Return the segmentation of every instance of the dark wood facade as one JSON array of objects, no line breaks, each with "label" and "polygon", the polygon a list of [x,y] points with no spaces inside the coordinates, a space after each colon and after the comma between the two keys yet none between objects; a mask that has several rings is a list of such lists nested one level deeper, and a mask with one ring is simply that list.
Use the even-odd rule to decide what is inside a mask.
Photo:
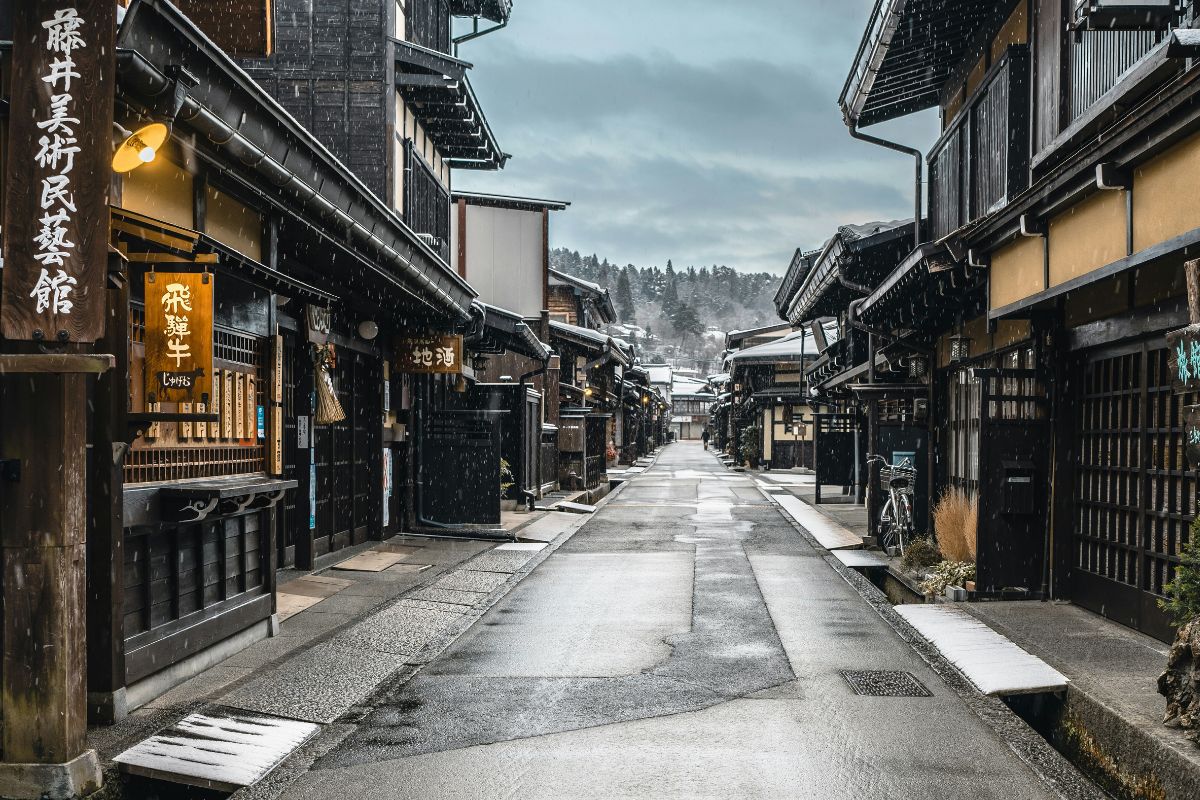
[{"label": "dark wood facade", "polygon": [[[90,398],[89,527],[87,541],[87,688],[89,716],[108,721],[147,701],[212,657],[274,631],[276,568],[291,564],[312,569],[328,553],[403,529],[413,513],[410,439],[414,398],[449,390],[446,379],[402,375],[389,364],[392,337],[414,331],[464,331],[473,317],[474,291],[371,190],[371,169],[388,161],[368,154],[356,176],[357,142],[342,141],[339,161],[335,134],[319,142],[172,6],[152,0],[133,1],[118,31],[117,120],[130,129],[173,114],[173,134],[150,163],[113,181],[104,351],[115,354],[117,368],[96,383]],[[189,272],[214,283],[211,409],[165,401],[146,391],[145,283],[153,273]],[[315,424],[311,308],[324,309],[330,324],[320,335],[336,355],[330,378],[347,416],[339,422]],[[278,55],[289,32],[277,26],[271,52]],[[378,58],[356,66],[325,63],[331,70],[378,66]],[[390,495],[384,496],[383,469],[394,469]],[[176,96],[176,107],[162,108],[161,97]],[[246,44],[237,55],[252,59],[254,47]],[[366,8],[350,15],[361,26]]]},{"label": "dark wood facade", "polygon": [[[1059,0],[1006,0],[952,9],[911,2],[898,17],[885,1],[872,19],[841,101],[851,125],[868,125],[934,105],[942,109],[944,132],[928,158],[932,244],[905,260],[860,310],[871,326],[932,352],[931,401],[941,429],[931,429],[937,461],[934,487],[956,486],[980,498],[979,585],[985,593],[1065,598],[1165,640],[1173,633],[1157,604],[1178,560],[1196,510],[1196,481],[1182,450],[1183,408],[1192,399],[1171,390],[1163,334],[1187,321],[1180,311],[1184,252],[1200,239],[1200,218],[1181,196],[1200,169],[1199,77],[1189,52],[1172,41],[1171,27],[1194,25],[1192,5],[1179,17],[1157,15],[1071,32],[1073,5]],[[921,76],[905,75],[900,65],[917,52],[936,53],[937,67]],[[965,301],[958,313],[928,314],[948,291]],[[905,22],[924,12],[946,22],[915,29]],[[884,66],[872,86],[864,82],[862,66],[874,60]],[[904,32],[887,41],[877,33],[893,23]]]}]

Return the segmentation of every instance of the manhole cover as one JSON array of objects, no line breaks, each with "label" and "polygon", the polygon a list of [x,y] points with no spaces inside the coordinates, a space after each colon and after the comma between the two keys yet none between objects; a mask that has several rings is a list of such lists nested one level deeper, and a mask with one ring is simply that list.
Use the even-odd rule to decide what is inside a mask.
[{"label": "manhole cover", "polygon": [[896,697],[929,697],[933,694],[910,673],[902,671],[858,671],[842,670],[841,674],[857,694],[867,696]]}]

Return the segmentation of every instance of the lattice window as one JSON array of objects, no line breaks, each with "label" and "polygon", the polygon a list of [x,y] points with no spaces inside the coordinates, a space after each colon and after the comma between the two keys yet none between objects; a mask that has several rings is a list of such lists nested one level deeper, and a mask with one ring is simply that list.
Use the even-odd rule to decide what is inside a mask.
[{"label": "lattice window", "polygon": [[[216,325],[214,329],[213,381],[216,386],[207,411],[220,414],[221,423],[157,423],[147,435],[134,443],[125,458],[124,477],[126,484],[217,477],[264,472],[266,463],[266,442],[259,439],[257,409],[266,407],[267,375],[266,340],[228,327]],[[143,388],[144,340],[144,304],[133,301],[130,310],[130,411],[147,411]],[[177,403],[159,403],[158,412],[182,411]],[[243,399],[239,415],[235,398],[239,396]]]},{"label": "lattice window", "polygon": [[976,496],[979,483],[979,454],[982,401],[982,382],[972,379],[970,370],[964,368],[952,372],[949,377],[948,386],[946,430],[947,483],[966,492],[972,497]]},{"label": "lattice window", "polygon": [[1079,461],[1076,482],[1076,508],[1075,567],[1160,597],[1165,583],[1172,578],[1182,549],[1188,540],[1188,527],[1197,507],[1196,474],[1187,467],[1183,448],[1185,406],[1197,402],[1196,395],[1180,395],[1173,392],[1165,346],[1137,348],[1120,354],[1092,360],[1083,370],[1084,393],[1078,420]]}]

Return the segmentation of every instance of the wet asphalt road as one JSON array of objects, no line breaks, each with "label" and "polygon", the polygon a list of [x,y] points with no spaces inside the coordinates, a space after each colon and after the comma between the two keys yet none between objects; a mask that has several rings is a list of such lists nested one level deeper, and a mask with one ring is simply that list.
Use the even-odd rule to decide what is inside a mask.
[{"label": "wet asphalt road", "polygon": [[[286,798],[741,798],[1047,798],[1053,796],[990,728],[986,727],[765,499],[748,476],[730,473],[697,444],[681,443],[667,447],[654,468],[633,481],[445,653],[371,712],[349,737],[288,789]],[[858,697],[838,672],[843,669],[907,670],[930,688],[932,698]]]}]

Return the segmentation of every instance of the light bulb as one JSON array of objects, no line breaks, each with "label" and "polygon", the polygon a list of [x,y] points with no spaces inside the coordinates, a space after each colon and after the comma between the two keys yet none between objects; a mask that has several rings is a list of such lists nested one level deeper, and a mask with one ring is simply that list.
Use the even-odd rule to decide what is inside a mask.
[{"label": "light bulb", "polygon": [[138,153],[138,158],[144,163],[150,163],[155,159],[156,151],[151,147],[145,145]]}]

